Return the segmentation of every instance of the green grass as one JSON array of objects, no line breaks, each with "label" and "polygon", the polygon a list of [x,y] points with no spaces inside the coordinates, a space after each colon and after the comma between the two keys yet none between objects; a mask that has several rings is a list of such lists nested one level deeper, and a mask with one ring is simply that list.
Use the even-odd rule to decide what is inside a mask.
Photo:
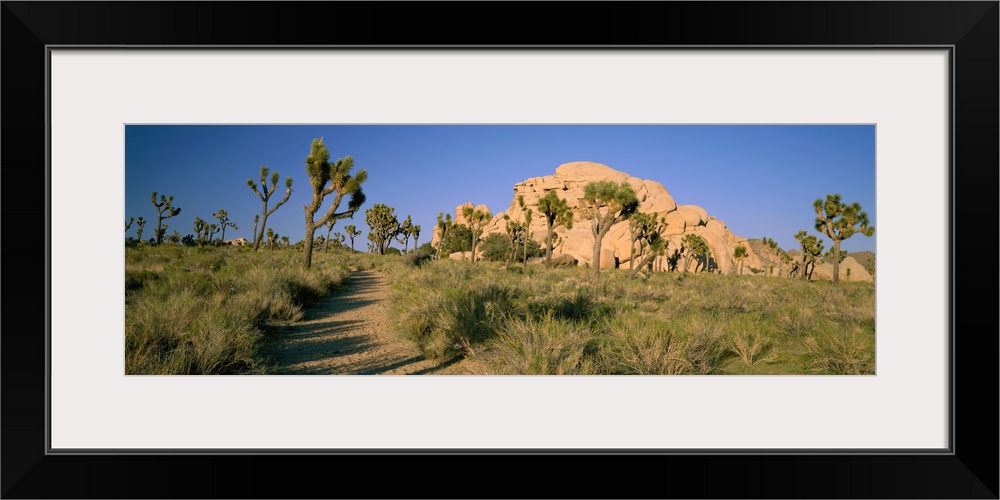
[{"label": "green grass", "polygon": [[264,352],[265,337],[272,327],[300,320],[308,304],[341,286],[352,270],[373,270],[388,276],[392,284],[390,303],[392,325],[400,335],[417,343],[426,357],[446,361],[469,360],[461,366],[481,374],[630,374],[634,375],[711,374],[873,374],[875,370],[874,284],[857,282],[828,283],[766,277],[655,273],[645,279],[629,279],[627,269],[602,271],[600,282],[593,283],[589,269],[517,265],[507,268],[498,263],[443,260],[418,262],[411,256],[380,256],[334,249],[314,252],[312,270],[302,268],[302,253],[291,249],[251,251],[247,248],[162,246],[126,248],[125,297],[126,374],[233,374],[270,373],[273,369]]},{"label": "green grass", "polygon": [[494,263],[441,260],[395,275],[392,291],[392,318],[398,333],[420,344],[426,357],[446,360],[466,357],[483,374],[874,374],[874,284],[848,281],[835,286],[830,283],[766,277],[655,273],[645,280],[628,279],[626,270],[605,271],[595,286],[585,268],[504,267]]},{"label": "green grass", "polygon": [[360,265],[344,252],[315,253],[312,270],[303,268],[301,252],[286,250],[252,252],[245,248],[229,247],[185,247],[173,245],[126,247],[125,278],[125,366],[127,374],[230,374],[267,373],[270,368],[262,350],[264,334],[270,326],[300,319],[306,305],[339,286],[349,275],[349,265]]}]

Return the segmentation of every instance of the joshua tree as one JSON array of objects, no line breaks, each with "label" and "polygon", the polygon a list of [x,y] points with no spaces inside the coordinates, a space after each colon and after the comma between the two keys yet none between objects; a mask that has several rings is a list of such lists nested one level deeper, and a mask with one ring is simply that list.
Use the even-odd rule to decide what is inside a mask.
[{"label": "joshua tree", "polygon": [[334,238],[335,246],[338,247],[342,247],[345,240],[345,236],[338,232],[333,234]]},{"label": "joshua tree", "polygon": [[208,243],[211,243],[214,236],[216,234],[220,232],[218,225],[214,223],[210,223],[208,226]]},{"label": "joshua tree", "polygon": [[[662,218],[657,222],[655,214],[645,214],[637,212],[629,220],[633,238],[632,243],[639,242],[640,252],[633,256],[633,260],[642,259],[638,265],[631,268],[630,276],[635,276],[642,269],[649,265],[656,256],[665,254],[669,242],[661,235],[667,226],[666,218]],[[638,222],[633,224],[634,219]]]},{"label": "joshua tree", "polygon": [[347,235],[351,242],[351,247],[352,253],[354,250],[354,239],[361,234],[361,231],[357,229],[354,225],[347,225],[345,228]]},{"label": "joshua tree", "polygon": [[206,239],[206,235],[207,225],[200,217],[196,217],[194,221],[194,228],[196,232],[197,240],[200,243]]},{"label": "joshua tree", "polygon": [[267,218],[272,214],[281,206],[288,201],[292,192],[291,188],[293,181],[291,177],[286,177],[285,183],[286,191],[284,198],[280,201],[272,208],[268,211],[268,203],[276,188],[280,176],[278,172],[273,172],[270,177],[271,185],[269,188],[267,182],[269,167],[265,166],[260,166],[260,190],[252,179],[247,179],[247,184],[252,190],[261,200],[263,204],[263,208],[259,233],[256,231],[256,218],[255,222],[254,251],[258,250],[260,244],[264,237]]},{"label": "joshua tree", "polygon": [[800,242],[801,250],[803,255],[801,269],[803,278],[811,281],[811,277],[817,263],[819,256],[823,254],[824,246],[824,242],[813,235],[809,235],[804,229],[795,234],[795,238]]},{"label": "joshua tree", "polygon": [[437,226],[440,230],[440,235],[437,250],[437,260],[440,260],[441,249],[446,236],[451,229],[453,225],[451,214],[444,214],[440,211],[437,220]]},{"label": "joshua tree", "polygon": [[463,208],[463,214],[466,220],[466,224],[472,233],[471,240],[471,259],[474,263],[476,259],[476,249],[479,237],[481,235],[483,227],[492,219],[492,214],[488,209],[484,210],[480,210],[467,206]]},{"label": "joshua tree", "polygon": [[384,255],[389,242],[400,232],[400,225],[392,207],[382,204],[376,204],[371,208],[366,211],[366,222],[370,228],[367,238],[373,242],[374,251],[380,255]]},{"label": "joshua tree", "polygon": [[280,239],[280,235],[274,232],[272,228],[267,228],[267,233],[266,233],[268,245],[270,250],[273,250],[275,243]]},{"label": "joshua tree", "polygon": [[235,231],[238,227],[233,223],[229,220],[227,212],[223,209],[219,209],[219,211],[212,215],[214,218],[219,219],[222,235],[221,233],[221,238],[224,242],[225,238],[225,230],[227,226],[233,227]]},{"label": "joshua tree", "polygon": [[[828,194],[826,200],[816,199],[813,204],[817,215],[815,222],[815,229],[830,238],[834,243],[832,251],[835,256],[840,254],[841,241],[859,233],[869,237],[874,233],[875,228],[869,226],[869,219],[867,213],[863,211],[861,205],[856,202],[849,205],[842,202],[840,194]],[[839,259],[833,259],[833,273],[832,282],[836,285],[839,281]]]},{"label": "joshua tree", "polygon": [[143,228],[147,221],[141,216],[136,219],[137,231],[137,240],[141,242],[142,238]]},{"label": "joshua tree", "polygon": [[[306,168],[313,190],[313,199],[310,205],[304,206],[306,223],[306,231],[304,255],[304,261],[307,268],[311,267],[312,245],[316,228],[323,226],[331,220],[337,220],[347,217],[352,217],[365,201],[366,197],[361,187],[367,178],[367,171],[363,169],[351,176],[354,162],[350,155],[331,163],[329,151],[321,138],[313,140],[309,156],[305,158]],[[325,197],[330,194],[334,195],[333,203],[324,216],[318,220],[314,220],[314,215],[318,212]],[[350,195],[347,211],[335,212],[346,195]]]},{"label": "joshua tree", "polygon": [[742,276],[742,265],[743,261],[748,255],[746,246],[739,245],[734,248],[734,258],[738,265],[738,274]]},{"label": "joshua tree", "polygon": [[504,219],[506,223],[505,229],[509,240],[508,255],[508,266],[512,265],[515,257],[519,248],[520,242],[524,237],[525,229],[525,225],[512,219],[508,214],[504,214]]},{"label": "joshua tree", "polygon": [[421,225],[413,225],[411,232],[412,232],[414,239],[414,251],[416,251],[418,247],[418,241],[421,229]]},{"label": "joshua tree", "polygon": [[135,221],[135,219],[134,217],[130,217],[129,219],[130,220],[125,223],[125,232],[127,233],[129,230],[131,226]]},{"label": "joshua tree", "polygon": [[[655,215],[637,212],[629,218],[630,242],[630,269],[635,269],[635,260],[642,257],[644,250],[644,246],[648,241],[648,235],[654,232],[662,232],[663,228],[658,228]],[[639,248],[636,253],[635,246],[638,242]],[[666,227],[665,220],[660,222]]]},{"label": "joshua tree", "polygon": [[567,229],[571,229],[573,222],[573,214],[566,201],[558,197],[555,190],[552,190],[538,200],[538,208],[541,214],[545,217],[547,225],[546,250],[546,265],[551,265],[551,260],[552,252],[556,235],[554,231],[558,226],[563,226]]},{"label": "joshua tree", "polygon": [[675,272],[678,266],[678,263],[681,258],[684,251],[683,245],[680,249],[675,249],[671,255],[667,259],[668,272]]},{"label": "joshua tree", "polygon": [[182,212],[180,208],[171,206],[174,197],[172,195],[168,197],[161,195],[159,204],[156,200],[158,192],[153,191],[151,198],[152,205],[157,209],[158,215],[158,219],[155,237],[155,244],[158,245],[162,243],[164,234],[167,228],[161,221],[175,216]]},{"label": "joshua tree", "polygon": [[592,215],[593,219],[592,232],[595,240],[592,264],[595,279],[599,278],[601,246],[603,238],[614,224],[628,219],[638,209],[638,200],[635,192],[631,186],[624,181],[618,184],[608,180],[589,182],[584,188],[584,200],[593,212]]},{"label": "joshua tree", "polygon": [[179,233],[175,230],[174,230],[172,234],[168,237],[168,241],[173,244],[179,244],[182,238]]},{"label": "joshua tree", "polygon": [[[688,270],[690,262],[693,258],[700,256],[704,256],[705,265],[702,270],[707,267],[709,247],[702,237],[693,233],[689,233],[684,237],[682,248],[685,253],[684,272]],[[699,260],[696,264],[695,273],[697,273],[701,264]]]},{"label": "joshua tree", "polygon": [[404,254],[408,252],[408,243],[409,239],[412,234],[412,219],[410,215],[408,215],[405,221],[401,224],[398,232],[396,236],[396,240],[403,245],[403,252]]},{"label": "joshua tree", "polygon": [[290,241],[288,236],[281,236],[281,240],[282,244],[283,245],[287,247],[290,246]]},{"label": "joshua tree", "polygon": [[253,238],[255,242],[257,239],[258,229],[258,225],[260,217],[259,213],[254,218],[254,223]]}]

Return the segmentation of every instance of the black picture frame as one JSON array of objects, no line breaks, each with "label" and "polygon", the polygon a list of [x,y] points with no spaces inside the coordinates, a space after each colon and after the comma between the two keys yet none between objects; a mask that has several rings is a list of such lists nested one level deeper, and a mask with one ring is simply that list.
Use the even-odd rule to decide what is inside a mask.
[{"label": "black picture frame", "polygon": [[[989,257],[993,244],[979,240],[993,229],[980,221],[994,221],[998,205],[999,2],[594,2],[541,4],[522,2],[3,2],[2,10],[2,157],[7,244],[2,248],[9,270],[5,293],[2,344],[2,494],[4,498],[104,498],[501,497],[638,498],[998,498],[997,369],[996,259]],[[951,47],[953,86],[951,196],[952,440],[951,452],[930,454],[794,453],[724,454],[541,453],[279,454],[48,454],[46,437],[47,309],[52,224],[46,199],[47,103],[47,46],[128,46],[275,47],[287,46],[598,47],[820,47]],[[385,471],[385,481],[358,481],[372,470]],[[19,275],[24,269],[44,270],[44,277]],[[39,237],[40,219],[46,222],[45,239]]]}]

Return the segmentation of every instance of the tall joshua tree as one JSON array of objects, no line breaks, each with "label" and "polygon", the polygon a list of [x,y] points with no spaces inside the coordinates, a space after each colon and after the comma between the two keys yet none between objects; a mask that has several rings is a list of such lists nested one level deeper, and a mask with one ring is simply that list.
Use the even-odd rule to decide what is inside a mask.
[{"label": "tall joshua tree", "polygon": [[418,241],[421,229],[421,225],[413,225],[411,231],[413,235],[414,239],[414,250],[415,252],[418,247]]},{"label": "tall joshua tree", "polygon": [[229,220],[227,212],[223,209],[219,209],[213,216],[214,218],[219,219],[222,234],[221,235],[221,240],[225,241],[225,230],[227,226],[231,227],[235,230],[239,229],[238,228],[235,223],[234,223]]},{"label": "tall joshua tree", "polygon": [[546,265],[551,265],[551,258],[555,235],[554,230],[561,225],[567,229],[571,229],[573,224],[573,214],[566,201],[558,197],[555,190],[552,190],[538,200],[538,208],[541,214],[545,217],[547,225],[546,250]]},{"label": "tall joshua tree", "polygon": [[182,212],[180,208],[171,206],[174,198],[172,195],[168,197],[160,194],[160,202],[157,204],[157,192],[153,191],[151,198],[152,205],[157,209],[158,215],[157,225],[155,237],[155,241],[156,245],[163,243],[164,233],[167,228],[161,221],[175,216]]},{"label": "tall joshua tree", "polygon": [[472,207],[467,206],[463,208],[463,214],[466,220],[466,224],[472,233],[471,242],[471,259],[474,263],[476,259],[476,250],[479,237],[484,227],[492,218],[492,214],[488,209],[484,210],[475,209]]},{"label": "tall joshua tree", "polygon": [[742,275],[742,265],[743,261],[748,255],[746,246],[739,245],[734,248],[734,260],[736,260],[738,267],[738,275]]},{"label": "tall joshua tree", "polygon": [[263,208],[259,233],[255,229],[254,242],[254,250],[256,251],[264,237],[267,218],[272,214],[281,206],[288,201],[292,192],[291,187],[293,182],[291,177],[286,177],[285,183],[286,191],[284,198],[268,211],[268,204],[270,199],[276,188],[280,176],[278,172],[272,172],[270,178],[271,184],[269,188],[267,183],[269,167],[265,166],[261,166],[259,179],[260,185],[260,190],[252,179],[247,179],[247,184],[251,189],[261,200],[263,204]]},{"label": "tall joshua tree", "polygon": [[440,254],[445,238],[453,225],[450,213],[446,214],[439,212],[436,226],[440,231],[439,241],[437,247],[437,252],[436,259],[440,261]]},{"label": "tall joshua tree", "polygon": [[589,182],[584,187],[584,200],[592,211],[593,222],[592,231],[595,240],[592,264],[595,279],[599,278],[601,246],[603,238],[614,224],[628,219],[638,209],[638,200],[635,192],[629,184],[623,181],[619,185],[609,180]]},{"label": "tall joshua tree", "polygon": [[[833,240],[834,245],[832,251],[834,256],[840,256],[840,247],[843,240],[849,238],[855,234],[859,233],[869,237],[874,233],[874,227],[869,226],[870,221],[866,212],[862,211],[861,205],[857,202],[846,204],[842,202],[840,194],[828,194],[825,201],[821,199],[816,199],[813,204],[817,215],[815,222],[815,229]],[[833,273],[832,282],[836,285],[839,281],[839,272],[840,258],[834,258],[833,263]]]},{"label": "tall joshua tree", "polygon": [[347,235],[351,242],[351,247],[352,253],[354,250],[354,242],[355,238],[361,234],[361,231],[357,229],[354,225],[347,225],[345,228]]},{"label": "tall joshua tree", "polygon": [[[309,156],[305,158],[306,169],[313,191],[312,202],[304,207],[306,223],[304,262],[307,269],[311,267],[312,250],[315,230],[331,221],[353,216],[365,201],[366,197],[361,187],[367,178],[367,171],[363,169],[351,176],[354,161],[351,155],[338,159],[331,163],[328,149],[321,138],[313,140]],[[332,194],[333,201],[329,209],[318,221],[313,218],[320,209],[325,197]],[[336,212],[345,196],[349,196],[348,209],[342,212]]]}]

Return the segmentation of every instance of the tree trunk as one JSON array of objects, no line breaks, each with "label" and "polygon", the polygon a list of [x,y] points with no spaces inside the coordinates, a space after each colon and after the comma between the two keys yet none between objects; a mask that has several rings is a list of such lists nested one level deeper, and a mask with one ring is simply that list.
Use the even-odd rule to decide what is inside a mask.
[{"label": "tree trunk", "polygon": [[629,275],[630,278],[638,274],[645,266],[649,265],[650,261],[655,258],[656,254],[655,252],[647,256],[639,265],[632,269]]},{"label": "tree trunk", "polygon": [[264,211],[261,219],[260,232],[259,237],[257,237],[254,249],[256,251],[263,240],[265,234],[266,226],[266,221],[268,216],[267,211],[267,206],[265,202],[264,207]]},{"label": "tree trunk", "polygon": [[553,228],[551,222],[547,228],[547,235],[548,235],[546,243],[547,250],[546,253],[546,266],[551,266],[552,246],[553,232]]},{"label": "tree trunk", "polygon": [[595,230],[595,238],[593,258],[592,262],[593,270],[593,274],[595,279],[599,279],[600,265],[600,258],[602,243],[602,235],[597,233]]},{"label": "tree trunk", "polygon": [[307,223],[304,245],[304,262],[306,269],[311,268],[311,264],[314,234],[316,227]]},{"label": "tree trunk", "polygon": [[839,284],[839,275],[840,253],[840,247],[841,239],[834,239],[833,262],[833,269],[832,284]]}]

